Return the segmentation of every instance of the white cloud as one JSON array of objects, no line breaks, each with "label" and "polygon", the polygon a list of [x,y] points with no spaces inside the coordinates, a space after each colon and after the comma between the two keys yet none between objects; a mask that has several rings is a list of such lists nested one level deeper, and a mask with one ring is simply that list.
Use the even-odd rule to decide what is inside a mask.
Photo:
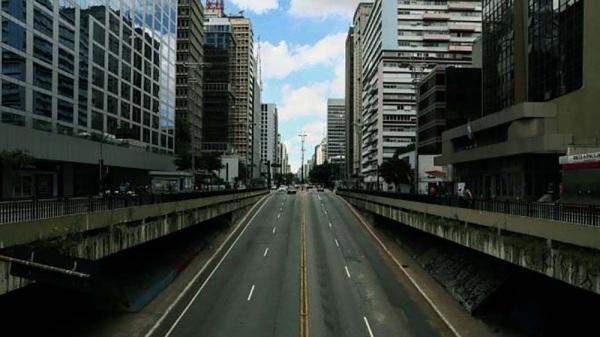
[{"label": "white cloud", "polygon": [[282,88],[281,95],[282,100],[279,106],[279,118],[280,122],[284,122],[299,118],[308,117],[324,119],[327,107],[326,101],[329,93],[330,82],[319,82],[307,86],[303,86],[298,88],[294,88],[287,84]]},{"label": "white cloud", "polygon": [[331,16],[339,16],[347,18],[351,18],[358,4],[362,0],[291,0],[289,12],[291,15],[299,17],[320,18],[325,18]]},{"label": "white cloud", "polygon": [[258,14],[263,14],[271,10],[274,10],[279,8],[278,0],[231,0],[236,6],[242,10],[248,10],[254,12]]},{"label": "white cloud", "polygon": [[346,71],[345,63],[342,61],[337,64],[335,68],[335,76],[331,84],[330,91],[333,98],[343,98],[345,95],[345,69]]},{"label": "white cloud", "polygon": [[346,33],[330,34],[318,41],[313,45],[290,46],[286,41],[281,41],[275,45],[268,42],[262,42],[261,47],[263,70],[263,76],[267,79],[283,79],[287,77],[291,74],[310,67],[320,65],[333,65],[343,63],[345,50],[345,45]]}]

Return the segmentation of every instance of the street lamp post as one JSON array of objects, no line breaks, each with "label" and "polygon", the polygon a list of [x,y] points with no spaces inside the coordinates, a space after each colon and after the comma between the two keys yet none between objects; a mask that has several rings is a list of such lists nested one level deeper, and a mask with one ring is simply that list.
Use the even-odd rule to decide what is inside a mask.
[{"label": "street lamp post", "polygon": [[306,137],[309,136],[304,132],[302,132],[298,135],[301,139],[301,145],[302,143],[301,150],[302,153],[301,158],[301,183],[304,184],[305,180],[304,164],[305,144]]}]

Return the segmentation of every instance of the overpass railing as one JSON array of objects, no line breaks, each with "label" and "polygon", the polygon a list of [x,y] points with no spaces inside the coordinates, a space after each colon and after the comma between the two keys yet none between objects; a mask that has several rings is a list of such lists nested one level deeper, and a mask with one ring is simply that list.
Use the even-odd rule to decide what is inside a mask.
[{"label": "overpass railing", "polygon": [[224,191],[196,192],[173,194],[150,194],[95,196],[71,198],[33,199],[4,201],[0,201],[0,224],[14,223],[38,220],[98,211],[104,211],[122,208],[198,199],[216,196],[225,195],[238,194],[236,193],[262,191],[260,189],[253,189],[249,190],[236,190]]},{"label": "overpass railing", "polygon": [[356,190],[339,190],[341,191],[352,192],[408,201],[454,207],[521,216],[551,220],[597,227],[600,227],[600,207],[593,205],[570,204],[556,203],[544,203],[516,200],[473,199],[462,198],[455,196],[439,197],[427,195],[391,192]]}]

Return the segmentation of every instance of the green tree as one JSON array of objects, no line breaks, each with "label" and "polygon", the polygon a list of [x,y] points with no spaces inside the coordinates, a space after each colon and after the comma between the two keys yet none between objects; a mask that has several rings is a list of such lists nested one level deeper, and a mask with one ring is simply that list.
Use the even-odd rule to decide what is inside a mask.
[{"label": "green tree", "polygon": [[397,189],[400,184],[411,184],[413,175],[413,171],[409,163],[405,160],[397,158],[400,154],[396,153],[393,158],[390,159],[383,162],[379,169],[379,175],[383,178],[386,183],[390,184],[394,184]]},{"label": "green tree", "polygon": [[331,164],[327,162],[323,163],[325,164],[315,166],[310,172],[309,179],[312,183],[321,185],[330,186],[333,184],[333,168]]},{"label": "green tree", "polygon": [[200,155],[197,159],[197,163],[196,167],[201,170],[212,172],[217,171],[223,168],[223,165],[221,159],[221,154],[217,152],[205,152],[200,154]]}]

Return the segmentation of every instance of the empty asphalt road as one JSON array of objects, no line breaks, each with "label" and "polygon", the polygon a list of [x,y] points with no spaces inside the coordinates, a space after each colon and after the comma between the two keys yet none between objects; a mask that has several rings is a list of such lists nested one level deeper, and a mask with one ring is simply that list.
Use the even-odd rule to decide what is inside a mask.
[{"label": "empty asphalt road", "polygon": [[[206,336],[215,337],[301,337],[300,328],[302,322],[307,322],[307,335],[318,337],[332,336],[349,337],[357,336],[378,337],[453,336],[413,287],[402,282],[398,272],[382,253],[345,203],[333,193],[312,191],[293,195],[273,193],[261,206],[235,244],[201,289],[195,295],[168,330],[167,336],[178,337]],[[305,253],[305,273],[300,269],[303,246]],[[301,303],[306,303],[305,319],[301,318]]]}]

